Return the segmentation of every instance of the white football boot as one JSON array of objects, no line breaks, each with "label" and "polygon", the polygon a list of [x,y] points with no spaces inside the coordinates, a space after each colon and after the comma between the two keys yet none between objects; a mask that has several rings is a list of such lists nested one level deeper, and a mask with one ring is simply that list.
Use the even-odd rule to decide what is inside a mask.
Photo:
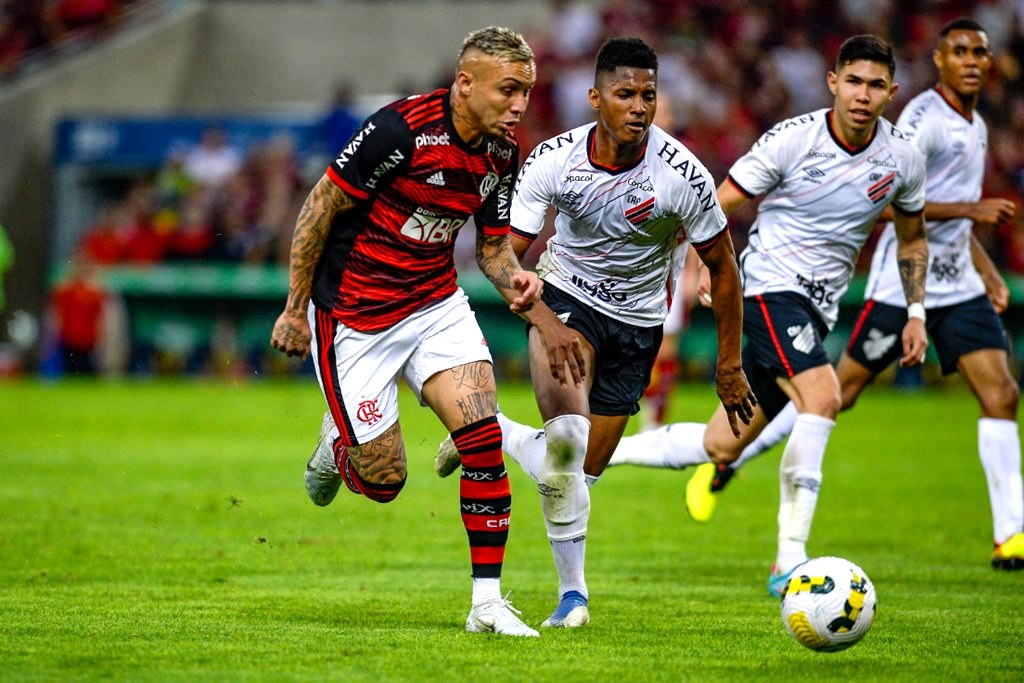
[{"label": "white football boot", "polygon": [[326,411],[323,418],[320,433],[320,438],[312,455],[307,463],[304,477],[306,490],[311,501],[318,506],[327,506],[333,501],[341,485],[341,477],[333,454],[333,443],[330,443],[329,434],[334,425],[330,411]]},{"label": "white football boot", "polygon": [[521,612],[513,607],[508,600],[499,598],[487,601],[473,606],[466,620],[466,631],[474,633],[492,632],[496,634],[526,637],[539,637],[539,633],[524,623],[519,617]]}]

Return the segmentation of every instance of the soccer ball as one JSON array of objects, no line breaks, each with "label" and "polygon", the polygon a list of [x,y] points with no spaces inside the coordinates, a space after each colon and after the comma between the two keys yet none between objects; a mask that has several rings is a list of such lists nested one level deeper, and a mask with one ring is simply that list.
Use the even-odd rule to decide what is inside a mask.
[{"label": "soccer ball", "polygon": [[826,652],[835,652],[851,647],[861,640],[871,627],[874,620],[876,608],[876,594],[872,583],[860,567],[840,557],[817,557],[799,565],[793,572],[781,598],[781,615],[783,623],[793,639],[812,650]]}]

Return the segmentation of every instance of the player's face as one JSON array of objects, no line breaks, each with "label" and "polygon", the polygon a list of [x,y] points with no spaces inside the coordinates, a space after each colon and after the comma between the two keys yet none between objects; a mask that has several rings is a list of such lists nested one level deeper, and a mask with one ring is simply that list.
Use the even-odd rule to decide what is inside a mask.
[{"label": "player's face", "polygon": [[536,68],[534,62],[515,62],[482,53],[465,63],[465,69],[458,73],[456,85],[465,96],[467,122],[472,130],[467,142],[474,143],[485,133],[504,138],[512,134],[527,109],[530,94],[536,82]]},{"label": "player's face", "polygon": [[655,116],[657,105],[657,78],[655,70],[629,67],[617,67],[614,73],[600,75],[597,87],[589,89],[590,104],[598,113],[598,124],[604,132],[621,146],[636,145],[644,141]]},{"label": "player's face", "polygon": [[892,81],[892,74],[886,64],[866,60],[858,60],[842,66],[838,72],[828,72],[828,87],[835,97],[834,102],[834,121],[847,144],[860,144],[871,133],[876,122],[892,99],[898,88]]},{"label": "player's face", "polygon": [[947,34],[933,54],[933,60],[938,70],[940,83],[964,99],[971,99],[977,97],[987,80],[992,64],[992,57],[987,36],[984,32],[969,30],[955,30]]}]

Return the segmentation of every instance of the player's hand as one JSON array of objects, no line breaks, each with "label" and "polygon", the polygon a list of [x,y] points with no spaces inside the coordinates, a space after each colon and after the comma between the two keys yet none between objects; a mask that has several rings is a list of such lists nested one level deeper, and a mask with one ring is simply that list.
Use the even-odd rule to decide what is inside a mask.
[{"label": "player's hand", "polygon": [[997,273],[994,273],[982,278],[984,282],[987,296],[998,315],[1007,310],[1009,302],[1010,294],[1008,286],[1002,276]]},{"label": "player's hand", "polygon": [[305,360],[308,356],[310,349],[312,335],[306,315],[289,310],[285,310],[276,320],[271,337],[271,346],[289,356],[297,356]]},{"label": "player's hand", "polygon": [[712,307],[711,288],[711,278],[709,270],[701,264],[699,268],[697,290],[698,296],[698,300],[703,307]]},{"label": "player's hand", "polygon": [[923,363],[929,343],[927,337],[924,322],[918,318],[909,318],[902,332],[902,342],[903,354],[899,363],[900,367],[909,367]]},{"label": "player's hand", "polygon": [[524,270],[512,275],[510,279],[512,286],[521,293],[510,302],[510,310],[517,314],[529,311],[540,298],[543,291],[543,282],[536,273]]},{"label": "player's hand", "polygon": [[758,403],[756,397],[751,389],[742,367],[726,368],[719,366],[716,371],[716,382],[718,395],[726,412],[732,432],[736,438],[740,438],[740,431],[737,419],[745,424],[750,424],[754,414],[754,408]]},{"label": "player's hand", "polygon": [[568,386],[569,376],[577,387],[581,385],[585,376],[585,362],[580,340],[577,334],[552,314],[551,318],[543,323],[534,325],[540,335],[541,340],[547,354],[551,374],[562,386]]},{"label": "player's hand", "polygon": [[1016,214],[1016,204],[1010,200],[1001,198],[984,198],[975,203],[971,211],[970,218],[977,223],[993,225],[999,225],[1013,218]]}]

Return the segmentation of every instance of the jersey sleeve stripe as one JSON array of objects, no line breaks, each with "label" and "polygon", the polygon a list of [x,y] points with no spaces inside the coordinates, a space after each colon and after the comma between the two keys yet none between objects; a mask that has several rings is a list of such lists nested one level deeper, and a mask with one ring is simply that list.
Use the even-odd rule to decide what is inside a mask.
[{"label": "jersey sleeve stripe", "polygon": [[333,167],[328,167],[327,172],[328,177],[340,188],[347,194],[359,200],[365,200],[369,198],[369,193],[356,188],[342,178]]},{"label": "jersey sleeve stripe", "polygon": [[538,236],[538,235],[523,231],[518,229],[514,227],[511,227],[510,232],[512,235],[519,238],[530,242],[534,242]]},{"label": "jersey sleeve stripe", "polygon": [[907,210],[892,203],[893,210],[898,212],[902,215],[910,217],[914,217],[922,215],[924,213],[924,209],[923,205],[920,209],[914,210]]},{"label": "jersey sleeve stripe", "polygon": [[727,230],[725,228],[711,238],[702,242],[695,242],[691,241],[691,244],[696,251],[703,251],[713,246],[726,234]]},{"label": "jersey sleeve stripe", "polygon": [[747,190],[746,190],[731,174],[727,176],[727,181],[737,190],[749,199],[749,198],[753,198],[755,194]]},{"label": "jersey sleeve stripe", "polygon": [[503,226],[481,226],[481,230],[485,235],[492,236],[500,236],[510,233],[510,225],[505,225]]}]

